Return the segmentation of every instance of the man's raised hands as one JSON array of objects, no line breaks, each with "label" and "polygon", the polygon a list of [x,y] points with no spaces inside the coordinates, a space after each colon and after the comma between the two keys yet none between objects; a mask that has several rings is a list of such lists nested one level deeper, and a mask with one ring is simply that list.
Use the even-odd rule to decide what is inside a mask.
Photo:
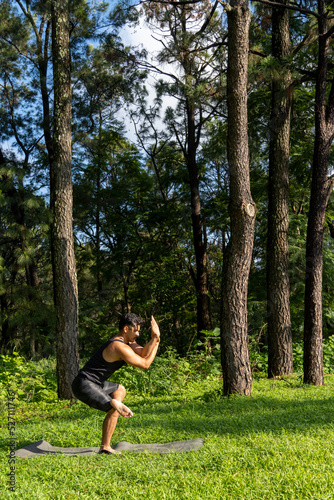
[{"label": "man's raised hands", "polygon": [[152,338],[156,338],[159,342],[160,340],[160,332],[159,327],[156,321],[152,315],[151,317],[151,336]]}]

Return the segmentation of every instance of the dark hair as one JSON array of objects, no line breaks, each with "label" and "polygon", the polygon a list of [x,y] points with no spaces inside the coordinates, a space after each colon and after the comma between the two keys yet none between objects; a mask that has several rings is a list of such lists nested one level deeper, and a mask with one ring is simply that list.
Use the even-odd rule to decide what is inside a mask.
[{"label": "dark hair", "polygon": [[128,313],[123,316],[121,316],[119,323],[119,330],[121,330],[124,326],[128,325],[129,326],[135,327],[144,323],[144,321],[137,315],[133,313]]}]

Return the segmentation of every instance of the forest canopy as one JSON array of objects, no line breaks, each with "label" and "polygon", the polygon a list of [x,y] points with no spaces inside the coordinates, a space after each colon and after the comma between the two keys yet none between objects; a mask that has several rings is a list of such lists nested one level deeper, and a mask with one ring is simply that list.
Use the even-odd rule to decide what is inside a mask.
[{"label": "forest canopy", "polygon": [[[85,358],[106,339],[117,332],[119,315],[132,311],[146,319],[146,332],[153,313],[162,331],[162,350],[172,347],[183,357],[193,349],[214,348],[221,327],[223,352],[227,351],[226,323],[227,305],[235,280],[228,268],[241,246],[233,247],[242,216],[236,210],[234,155],[243,151],[251,189],[244,194],[253,226],[249,259],[249,272],[242,278],[247,292],[246,305],[247,350],[267,357],[269,347],[269,375],[278,375],[280,354],[270,350],[284,338],[288,345],[310,345],[334,334],[334,220],[332,139],[334,135],[333,2],[311,0],[304,2],[237,1],[225,2],[167,2],[145,1],[136,5],[76,0],[64,4],[68,10],[69,72],[71,91],[71,157],[74,247],[78,290],[78,341],[80,357]],[[54,276],[54,204],[57,199],[54,176],[57,171],[55,113],[62,90],[62,82],[57,90],[55,41],[52,37],[52,21],[57,2],[0,0],[0,26],[0,347],[2,355],[16,351],[32,359],[56,354],[57,329]],[[233,133],[234,87],[233,57],[242,45],[238,33],[233,46],[233,27],[240,8],[249,13],[244,91],[245,140],[234,145],[242,115],[237,116]],[[145,26],[146,45],[125,45],[124,29]],[[251,370],[265,369],[253,358]],[[277,309],[281,308],[289,324],[283,324]],[[313,307],[307,298],[315,296],[319,305]],[[308,382],[321,383],[321,379],[306,378]],[[155,50],[150,51],[150,40],[154,40]]]}]

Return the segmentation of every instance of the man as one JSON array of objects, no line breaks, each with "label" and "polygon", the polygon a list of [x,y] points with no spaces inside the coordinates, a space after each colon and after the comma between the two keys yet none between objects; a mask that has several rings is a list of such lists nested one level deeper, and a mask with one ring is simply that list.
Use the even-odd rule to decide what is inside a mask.
[{"label": "man", "polygon": [[119,333],[101,346],[79,372],[72,384],[72,389],[75,397],[92,407],[107,413],[103,423],[102,432],[102,440],[99,453],[111,454],[116,452],[110,446],[111,438],[116,427],[119,415],[128,418],[133,416],[132,411],[122,403],[127,392],[122,385],[106,381],[114,372],[125,364],[141,368],[148,369],[155,358],[160,340],[160,331],[155,319],[151,315],[151,339],[143,348],[135,341],[139,337],[140,327],[144,320],[131,312],[121,318],[119,325]]}]

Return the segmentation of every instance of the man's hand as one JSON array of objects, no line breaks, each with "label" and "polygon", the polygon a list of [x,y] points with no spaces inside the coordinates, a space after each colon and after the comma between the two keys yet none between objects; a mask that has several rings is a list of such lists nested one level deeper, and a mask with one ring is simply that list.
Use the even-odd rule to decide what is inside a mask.
[{"label": "man's hand", "polygon": [[152,339],[155,338],[159,341],[160,341],[160,332],[159,327],[156,321],[152,315],[151,317],[151,337]]}]

